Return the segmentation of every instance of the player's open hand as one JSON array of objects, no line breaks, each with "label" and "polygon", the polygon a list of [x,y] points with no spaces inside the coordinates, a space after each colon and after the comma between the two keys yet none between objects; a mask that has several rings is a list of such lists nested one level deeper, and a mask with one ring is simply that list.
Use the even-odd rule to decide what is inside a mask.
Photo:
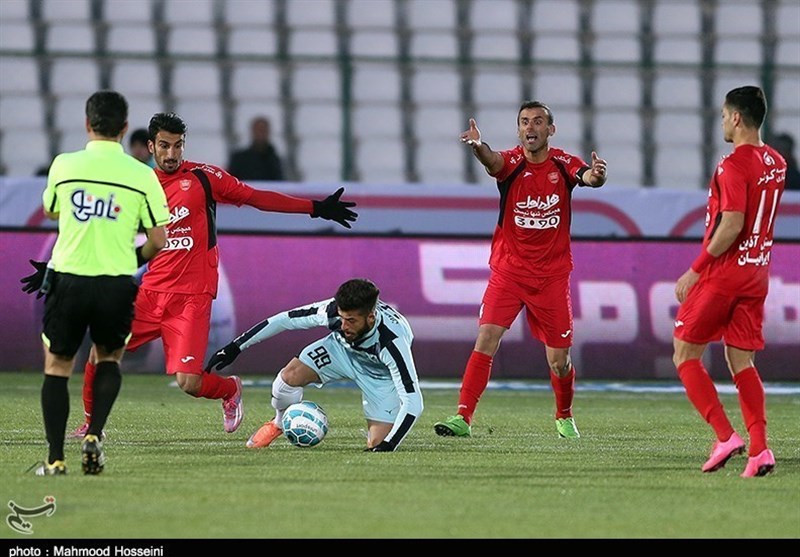
[{"label": "player's open hand", "polygon": [[607,161],[599,157],[595,151],[592,151],[591,170],[590,180],[592,185],[599,186],[603,185],[607,178]]},{"label": "player's open hand", "polygon": [[240,347],[234,342],[233,341],[215,353],[210,359],[204,371],[210,372],[214,368],[218,371],[232,363],[238,356],[241,352]]},{"label": "player's open hand", "polygon": [[476,123],[475,119],[470,118],[469,122],[470,128],[466,131],[462,133],[460,137],[462,142],[474,147],[479,147],[482,145],[481,138],[481,133]]},{"label": "player's open hand", "polygon": [[47,266],[47,263],[42,261],[29,260],[30,264],[37,270],[32,274],[25,277],[19,280],[23,284],[22,288],[23,292],[30,294],[37,291],[37,300],[46,294],[40,290],[43,284]]},{"label": "player's open hand", "polygon": [[311,215],[314,219],[318,217],[328,220],[332,220],[347,228],[351,228],[350,222],[354,222],[357,218],[358,214],[349,208],[357,206],[355,202],[346,202],[339,200],[344,191],[344,187],[340,187],[337,191],[321,201],[312,201],[313,205],[313,211]]}]

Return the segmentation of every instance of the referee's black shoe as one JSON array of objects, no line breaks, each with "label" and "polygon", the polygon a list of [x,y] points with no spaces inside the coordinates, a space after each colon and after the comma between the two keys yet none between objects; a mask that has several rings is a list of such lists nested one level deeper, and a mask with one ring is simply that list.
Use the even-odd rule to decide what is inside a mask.
[{"label": "referee's black shoe", "polygon": [[104,470],[105,456],[102,449],[102,443],[97,435],[86,435],[83,440],[81,449],[82,453],[82,467],[84,474],[98,475]]}]

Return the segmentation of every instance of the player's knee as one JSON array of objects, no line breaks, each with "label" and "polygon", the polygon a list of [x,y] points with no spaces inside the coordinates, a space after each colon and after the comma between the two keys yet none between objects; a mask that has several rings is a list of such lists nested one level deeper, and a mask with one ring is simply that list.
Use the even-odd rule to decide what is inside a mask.
[{"label": "player's knee", "polygon": [[553,373],[560,377],[566,376],[570,371],[572,367],[571,359],[568,354],[554,356],[548,359],[548,365]]}]

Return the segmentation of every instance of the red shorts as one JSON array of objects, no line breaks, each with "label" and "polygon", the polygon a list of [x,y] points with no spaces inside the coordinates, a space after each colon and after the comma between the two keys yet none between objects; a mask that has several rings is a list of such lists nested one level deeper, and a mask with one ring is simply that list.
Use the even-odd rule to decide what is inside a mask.
[{"label": "red shorts", "polygon": [[132,351],[152,340],[161,337],[164,349],[167,373],[202,374],[210,327],[212,296],[208,294],[177,294],[147,290],[140,287],[135,303],[133,324],[131,330],[132,336],[126,349]]},{"label": "red shorts", "polygon": [[573,333],[573,321],[569,281],[569,274],[543,278],[527,284],[523,284],[492,271],[482,300],[479,323],[497,325],[508,329],[524,306],[527,319],[532,335],[551,348],[567,348],[572,345]]},{"label": "red shorts", "polygon": [[762,331],[765,297],[739,297],[720,294],[696,284],[689,292],[685,301],[679,308],[675,323],[674,337],[689,343],[701,345],[724,339],[725,345],[749,351],[763,350],[765,344]]}]

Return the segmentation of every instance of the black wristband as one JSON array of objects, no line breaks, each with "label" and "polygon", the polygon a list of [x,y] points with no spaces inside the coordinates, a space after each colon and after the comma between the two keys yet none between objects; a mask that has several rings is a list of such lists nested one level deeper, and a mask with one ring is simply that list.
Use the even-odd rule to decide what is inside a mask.
[{"label": "black wristband", "polygon": [[146,264],[149,260],[145,259],[142,253],[143,247],[143,245],[139,245],[141,246],[136,247],[135,251],[136,255],[137,267],[138,268]]}]

